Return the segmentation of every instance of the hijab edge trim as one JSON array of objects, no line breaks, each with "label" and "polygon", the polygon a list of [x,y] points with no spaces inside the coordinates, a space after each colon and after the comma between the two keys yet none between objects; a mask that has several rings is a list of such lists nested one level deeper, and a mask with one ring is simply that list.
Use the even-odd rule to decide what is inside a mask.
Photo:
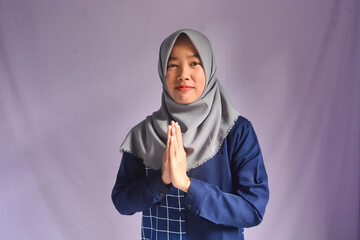
[{"label": "hijab edge trim", "polygon": [[[214,154],[212,154],[207,158],[195,165],[191,167],[186,170],[187,172],[200,166],[207,162],[207,161],[211,159],[217,154],[219,150],[222,146],[225,140],[225,139],[231,131],[235,124],[238,119],[239,119],[240,115],[236,115],[236,117],[232,123],[229,127],[225,134],[221,139],[219,142],[219,145]],[[142,161],[145,166],[146,167],[155,170],[162,170],[160,169],[154,169],[151,167],[145,164],[144,159],[137,154],[136,154],[132,151],[126,148],[122,147],[120,147],[119,151],[122,152],[126,152],[131,154]]]}]

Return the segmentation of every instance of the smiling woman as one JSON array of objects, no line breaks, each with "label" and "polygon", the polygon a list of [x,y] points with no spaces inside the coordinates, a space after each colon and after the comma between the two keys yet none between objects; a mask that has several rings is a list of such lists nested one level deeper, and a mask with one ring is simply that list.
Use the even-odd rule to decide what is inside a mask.
[{"label": "smiling woman", "polygon": [[267,175],[258,141],[251,123],[239,114],[231,103],[216,76],[216,66],[209,40],[202,34],[194,30],[184,29],[174,33],[164,40],[161,46],[158,69],[163,86],[162,107],[132,129],[121,146],[123,156],[112,195],[113,204],[121,214],[131,215],[137,212],[143,212],[141,229],[142,239],[244,239],[243,228],[257,225],[262,221],[269,196]]},{"label": "smiling woman", "polygon": [[166,86],[168,91],[171,96],[177,103],[184,104],[188,104],[193,102],[199,98],[203,92],[205,87],[205,74],[202,65],[200,57],[192,43],[188,37],[184,34],[180,34],[176,41],[174,46],[170,54],[167,66],[166,81]]}]

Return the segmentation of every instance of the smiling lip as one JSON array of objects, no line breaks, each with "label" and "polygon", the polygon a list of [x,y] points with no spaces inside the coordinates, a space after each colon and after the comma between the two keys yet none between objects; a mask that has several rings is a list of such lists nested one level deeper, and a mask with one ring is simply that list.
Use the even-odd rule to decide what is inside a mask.
[{"label": "smiling lip", "polygon": [[177,90],[182,91],[188,91],[192,89],[193,89],[193,87],[184,85],[180,85],[176,87]]}]

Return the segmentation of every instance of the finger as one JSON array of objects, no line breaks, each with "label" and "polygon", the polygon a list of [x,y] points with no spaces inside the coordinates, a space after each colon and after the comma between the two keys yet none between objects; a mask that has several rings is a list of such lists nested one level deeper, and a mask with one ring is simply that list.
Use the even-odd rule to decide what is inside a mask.
[{"label": "finger", "polygon": [[178,123],[176,123],[176,135],[177,149],[181,147],[183,147],[183,145],[181,131],[180,127]]},{"label": "finger", "polygon": [[175,140],[178,144],[178,139],[179,141],[178,136],[178,124],[177,121],[174,125],[175,132],[174,130],[175,134],[174,137],[175,135]]},{"label": "finger", "polygon": [[176,132],[175,125],[172,121],[171,130],[171,136],[175,136]]},{"label": "finger", "polygon": [[174,148],[174,156],[177,156],[178,149],[178,145],[177,134],[176,132],[174,136],[172,136],[172,144]]},{"label": "finger", "polygon": [[169,145],[171,134],[171,130],[172,128],[169,124],[167,131],[167,147]]},{"label": "finger", "polygon": [[174,136],[171,136],[170,145],[169,156],[170,154],[169,158],[170,156],[170,161],[174,160],[175,158],[175,149],[174,140]]},{"label": "finger", "polygon": [[177,138],[178,146],[182,146],[181,147],[183,146],[182,135],[180,127],[181,126],[177,123],[176,122]]},{"label": "finger", "polygon": [[167,136],[167,140],[165,152],[165,158],[167,158],[163,160],[167,161],[168,160],[169,152],[170,140],[171,136],[170,134],[171,130],[171,126],[168,126]]},{"label": "finger", "polygon": [[168,152],[169,151],[170,141],[171,135],[170,134],[171,130],[171,126],[168,126],[167,137],[166,150],[164,150]]}]

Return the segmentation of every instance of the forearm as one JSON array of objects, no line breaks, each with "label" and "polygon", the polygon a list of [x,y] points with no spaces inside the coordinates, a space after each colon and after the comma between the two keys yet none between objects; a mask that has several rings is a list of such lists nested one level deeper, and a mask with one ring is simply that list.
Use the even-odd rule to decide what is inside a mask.
[{"label": "forearm", "polygon": [[161,171],[152,171],[147,177],[146,171],[141,159],[139,159],[128,153],[124,153],[117,177],[115,185],[112,191],[112,200],[117,210],[122,214],[130,215],[140,211],[146,210],[162,199],[169,190],[169,187],[166,186],[161,179]]},{"label": "forearm", "polygon": [[197,215],[214,223],[226,226],[239,227],[249,227],[257,225],[262,221],[261,205],[266,205],[268,198],[268,191],[266,183],[255,187],[254,192],[250,193],[254,196],[256,195],[258,200],[254,201],[244,194],[238,193],[227,193],[222,191],[216,186],[197,179],[192,178],[190,187],[185,200],[185,206],[189,212],[190,210]]},{"label": "forearm", "polygon": [[161,177],[161,173],[156,172],[155,174],[151,176],[144,179],[138,179],[124,187],[122,186],[114,186],[112,193],[112,199],[115,206],[118,211],[122,214],[126,215],[130,215],[147,209],[152,207],[155,203],[160,201],[169,190],[169,188],[162,182]]}]

